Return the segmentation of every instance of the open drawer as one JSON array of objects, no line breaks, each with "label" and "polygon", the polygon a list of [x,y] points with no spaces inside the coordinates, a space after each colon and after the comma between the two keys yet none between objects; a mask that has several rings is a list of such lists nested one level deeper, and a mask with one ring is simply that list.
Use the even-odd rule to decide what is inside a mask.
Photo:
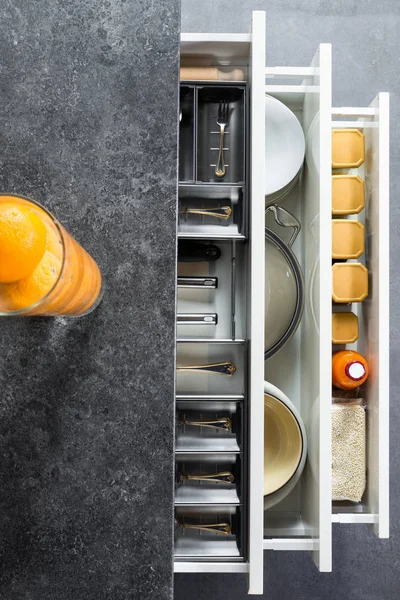
[{"label": "open drawer", "polygon": [[[368,109],[331,109],[331,44],[320,44],[310,67],[265,67],[265,13],[256,10],[252,17],[252,26],[250,35],[220,34],[182,34],[181,47],[182,66],[218,66],[222,69],[240,68],[244,71],[248,102],[247,144],[245,178],[239,185],[243,187],[245,228],[240,278],[241,300],[235,306],[236,317],[241,316],[240,335],[236,340],[227,320],[218,334],[202,335],[200,340],[190,339],[191,343],[229,343],[244,344],[243,389],[231,388],[232,382],[220,384],[210,394],[243,395],[243,420],[247,423],[241,457],[244,466],[240,489],[245,502],[242,509],[244,543],[240,562],[226,556],[221,560],[176,557],[175,572],[232,572],[248,574],[249,594],[262,594],[264,551],[279,550],[307,551],[321,572],[332,569],[332,522],[370,523],[381,538],[388,535],[388,179],[388,97],[381,93]],[[349,506],[332,504],[331,462],[332,340],[331,314],[332,310],[332,245],[331,224],[332,170],[331,133],[333,116],[343,120],[334,126],[362,128],[366,141],[366,159],[363,173],[367,183],[367,201],[364,216],[367,238],[365,264],[369,272],[371,293],[367,301],[359,305],[360,336],[355,347],[365,356],[371,367],[371,374],[365,390],[367,405],[367,488],[361,504]],[[301,174],[291,190],[278,202],[301,222],[301,230],[293,248],[304,277],[305,309],[299,328],[282,350],[264,362],[264,303],[265,241],[265,198],[264,193],[265,165],[265,94],[275,97],[291,109],[301,124],[306,142],[305,159]],[[264,512],[264,379],[280,388],[290,399],[303,419],[308,438],[308,457],[303,474],[288,497]],[[182,343],[178,341],[178,357],[182,355]],[[182,85],[195,88],[195,83],[187,81]],[[190,388],[185,394],[196,395],[195,388]],[[226,303],[232,302],[232,295],[226,294]],[[235,238],[236,231],[226,236]],[[193,233],[189,237],[202,237]]]},{"label": "open drawer", "polygon": [[356,128],[365,135],[365,161],[355,172],[365,183],[365,207],[359,214],[349,217],[362,223],[365,230],[365,252],[357,261],[365,265],[369,275],[369,296],[361,303],[352,303],[352,310],[359,318],[359,339],[345,347],[357,351],[367,358],[370,368],[370,375],[363,387],[363,395],[366,405],[366,489],[360,503],[334,502],[332,506],[332,521],[336,523],[367,523],[379,537],[384,538],[389,536],[389,95],[381,92],[368,107],[344,107],[332,109],[332,128]]}]

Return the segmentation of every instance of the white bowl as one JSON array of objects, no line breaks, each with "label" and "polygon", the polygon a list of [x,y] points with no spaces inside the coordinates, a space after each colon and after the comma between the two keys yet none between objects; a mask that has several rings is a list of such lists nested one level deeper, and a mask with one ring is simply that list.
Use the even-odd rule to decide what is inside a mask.
[{"label": "white bowl", "polygon": [[307,456],[307,437],[305,427],[301,417],[296,408],[286,395],[278,388],[272,384],[265,381],[264,384],[264,393],[278,400],[288,408],[293,415],[300,429],[302,440],[302,447],[300,459],[296,470],[289,480],[281,487],[274,492],[264,496],[264,510],[268,509],[280,502],[290,493],[298,482],[304,469]]},{"label": "white bowl", "polygon": [[299,121],[294,113],[284,104],[275,98],[265,95],[265,125],[266,129],[265,138],[266,171],[265,180],[265,196],[275,194],[290,184],[301,168],[304,160],[305,150],[305,139],[303,130]]}]

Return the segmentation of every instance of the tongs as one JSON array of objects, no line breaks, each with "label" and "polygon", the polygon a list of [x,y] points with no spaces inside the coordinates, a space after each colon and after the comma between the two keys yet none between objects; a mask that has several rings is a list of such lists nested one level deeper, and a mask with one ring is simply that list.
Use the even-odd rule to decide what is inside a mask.
[{"label": "tongs", "polygon": [[212,420],[193,420],[179,419],[178,421],[179,425],[185,425],[210,428],[219,430],[223,430],[232,431],[232,421],[230,417],[223,417],[218,419]]},{"label": "tongs", "polygon": [[236,369],[235,365],[231,362],[228,361],[226,362],[215,363],[202,365],[178,366],[175,369],[179,372],[193,372],[231,376],[235,373]]},{"label": "tongs", "polygon": [[206,209],[208,208],[184,208],[180,213],[191,214],[202,215],[216,218],[218,219],[227,220],[231,217],[232,213],[232,208],[229,206],[222,206],[220,207],[212,208]]},{"label": "tongs", "polygon": [[192,529],[202,531],[210,532],[221,535],[228,535],[232,532],[230,524],[225,522],[220,523],[202,524],[197,525],[191,524],[187,524],[176,521],[177,527],[184,529]]},{"label": "tongs", "polygon": [[226,483],[231,484],[235,481],[235,477],[233,473],[229,471],[223,471],[219,472],[202,474],[187,474],[179,473],[179,481],[202,481],[220,483]]}]

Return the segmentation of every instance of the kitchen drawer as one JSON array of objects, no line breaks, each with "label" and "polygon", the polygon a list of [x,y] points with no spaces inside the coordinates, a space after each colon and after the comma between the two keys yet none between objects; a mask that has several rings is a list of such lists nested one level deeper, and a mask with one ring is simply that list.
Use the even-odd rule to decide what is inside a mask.
[{"label": "kitchen drawer", "polygon": [[365,265],[369,274],[369,296],[361,303],[353,303],[352,310],[359,318],[359,339],[353,344],[348,344],[346,348],[356,350],[367,358],[370,368],[370,375],[363,387],[363,396],[366,402],[367,464],[366,490],[360,503],[332,503],[332,521],[336,523],[367,523],[379,537],[386,538],[389,534],[389,319],[389,95],[381,92],[368,107],[347,107],[333,108],[332,128],[349,127],[358,129],[365,135],[365,162],[355,171],[365,182],[365,208],[360,214],[348,217],[361,221],[365,229],[365,252],[357,261]]},{"label": "kitchen drawer", "polygon": [[[332,108],[331,45],[320,44],[310,67],[265,67],[265,13],[256,10],[252,17],[252,26],[250,35],[222,34],[181,34],[182,65],[219,65],[221,69],[237,67],[244,68],[248,90],[248,129],[245,177],[243,184],[247,229],[243,245],[243,271],[240,288],[245,290],[239,311],[236,304],[235,315],[242,313],[239,346],[244,343],[242,385],[220,389],[213,386],[211,394],[242,394],[244,420],[247,424],[240,456],[245,466],[241,482],[241,492],[246,501],[242,514],[244,542],[241,561],[237,563],[228,556],[218,562],[211,557],[199,561],[195,555],[175,564],[176,572],[219,572],[248,573],[249,594],[263,594],[263,551],[291,550],[308,552],[320,571],[330,571],[332,567],[332,523],[368,523],[379,537],[388,536],[388,379],[388,326],[389,314],[388,229],[389,191],[388,94],[379,94],[368,108]],[[367,407],[367,488],[361,503],[351,505],[332,503],[331,460],[331,366],[332,346],[331,315],[332,309],[331,250],[331,131],[333,126],[357,128],[365,134],[366,161],[356,172],[366,183],[366,208],[358,217],[366,227],[366,251],[362,260],[369,271],[370,294],[367,300],[356,307],[360,325],[360,335],[356,344],[348,347],[360,351],[370,363],[371,373],[364,391]],[[291,191],[279,200],[279,204],[291,212],[301,223],[301,230],[293,248],[304,275],[305,309],[299,328],[286,346],[264,363],[264,256],[264,213],[265,139],[264,94],[273,96],[288,106],[297,116],[305,133],[306,151],[304,166]],[[284,500],[264,512],[263,500],[264,378],[281,389],[295,405],[304,422],[308,441],[308,456],[304,471],[295,487]],[[187,393],[197,395],[197,387],[193,385]],[[184,354],[178,343],[178,358]]]}]

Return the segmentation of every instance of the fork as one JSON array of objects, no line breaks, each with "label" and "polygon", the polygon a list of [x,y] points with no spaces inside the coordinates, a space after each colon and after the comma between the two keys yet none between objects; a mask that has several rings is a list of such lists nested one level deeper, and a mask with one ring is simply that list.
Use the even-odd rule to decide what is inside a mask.
[{"label": "fork", "polygon": [[224,177],[226,173],[226,169],[224,159],[224,147],[223,149],[224,139],[225,127],[227,127],[229,119],[229,102],[225,101],[220,101],[219,107],[218,111],[217,124],[220,128],[220,141],[219,148],[218,157],[215,169],[215,175],[218,177]]}]

